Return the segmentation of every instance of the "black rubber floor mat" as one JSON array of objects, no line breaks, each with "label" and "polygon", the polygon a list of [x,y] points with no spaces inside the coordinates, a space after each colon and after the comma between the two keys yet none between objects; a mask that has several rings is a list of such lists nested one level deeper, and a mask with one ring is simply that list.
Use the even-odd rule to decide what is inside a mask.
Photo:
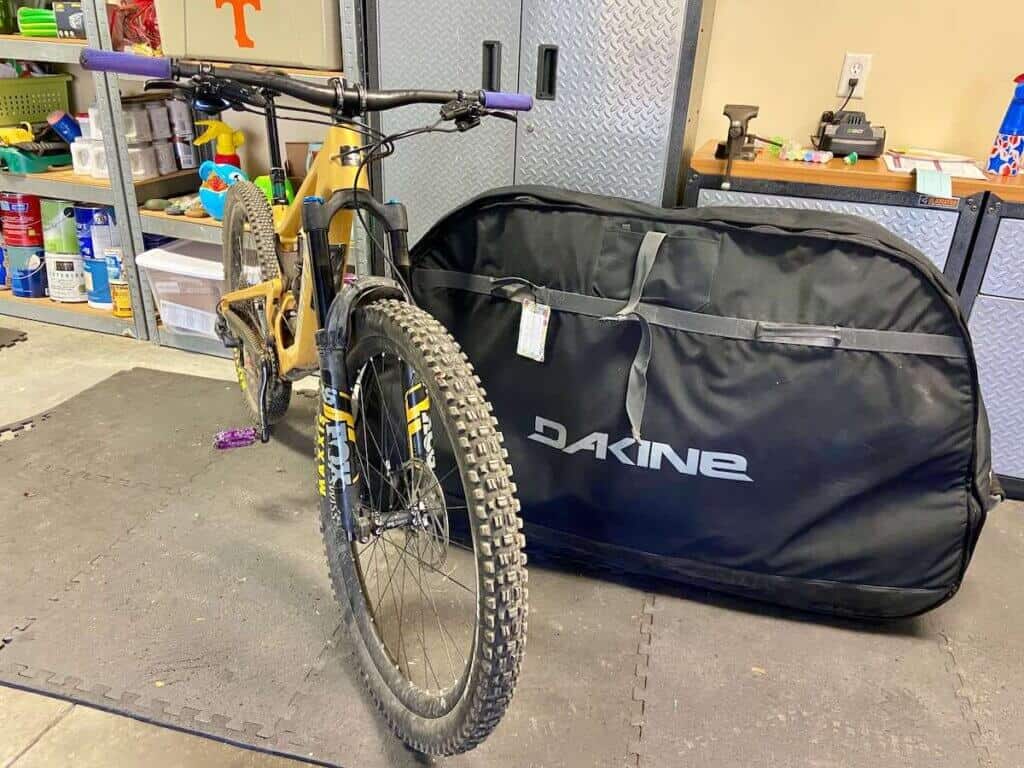
[{"label": "black rubber floor mat", "polygon": [[[361,691],[330,589],[317,528],[309,433],[316,400],[298,396],[271,443],[219,453],[210,446],[215,431],[247,423],[238,394],[230,383],[136,369],[113,377],[60,406],[39,427],[0,445],[0,459],[9,470],[0,508],[0,573],[4,593],[15,596],[0,616],[12,629],[0,654],[0,681],[258,749],[354,768],[423,764],[386,732]],[[621,766],[640,725],[635,690],[645,595],[631,588],[532,567],[529,645],[520,684],[507,717],[482,748],[445,763],[455,765]]]},{"label": "black rubber floor mat", "polygon": [[0,349],[11,346],[27,338],[27,333],[23,331],[0,327]]}]

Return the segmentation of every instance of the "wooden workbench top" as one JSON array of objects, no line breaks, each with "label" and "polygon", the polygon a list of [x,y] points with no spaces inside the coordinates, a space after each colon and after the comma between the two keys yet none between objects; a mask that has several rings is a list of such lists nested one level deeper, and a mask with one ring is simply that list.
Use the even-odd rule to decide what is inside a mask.
[{"label": "wooden workbench top", "polygon": [[[861,159],[853,166],[846,165],[840,157],[824,164],[780,160],[769,155],[767,151],[760,149],[755,161],[736,160],[733,165],[733,176],[742,178],[913,192],[916,188],[913,174],[895,173],[888,171],[882,158]],[[1008,202],[1024,202],[1024,176],[1000,177],[988,176],[985,180],[962,179],[954,178],[952,182],[953,196],[964,197],[989,190]],[[691,164],[692,170],[705,175],[722,175],[726,162],[713,157],[717,140],[710,140],[694,154]]]}]

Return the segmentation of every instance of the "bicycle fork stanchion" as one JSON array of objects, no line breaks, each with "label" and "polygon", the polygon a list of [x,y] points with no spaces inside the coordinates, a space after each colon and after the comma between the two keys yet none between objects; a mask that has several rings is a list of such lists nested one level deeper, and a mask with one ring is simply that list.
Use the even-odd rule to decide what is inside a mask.
[{"label": "bicycle fork stanchion", "polygon": [[345,340],[331,338],[327,328],[328,311],[334,298],[334,281],[331,273],[328,230],[329,226],[322,197],[310,197],[303,201],[302,215],[304,229],[309,247],[314,286],[314,302],[320,329],[317,334],[320,369],[320,408],[318,413],[315,445],[318,493],[329,514],[338,516],[349,541],[353,541],[365,532],[357,530],[357,513],[359,501],[359,481],[366,481],[353,470],[356,434],[345,356]]},{"label": "bicycle fork stanchion", "polygon": [[410,457],[423,462],[433,469],[436,463],[433,446],[432,427],[429,414],[430,400],[426,390],[422,383],[417,381],[412,367],[403,363],[403,379],[405,390],[405,404]]}]

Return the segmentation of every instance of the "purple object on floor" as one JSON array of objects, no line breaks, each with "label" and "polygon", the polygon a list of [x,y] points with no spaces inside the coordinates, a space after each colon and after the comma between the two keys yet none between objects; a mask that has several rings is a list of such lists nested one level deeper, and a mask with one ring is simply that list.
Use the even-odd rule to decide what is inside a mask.
[{"label": "purple object on floor", "polygon": [[222,450],[248,446],[253,444],[257,439],[256,429],[252,427],[234,429],[218,432],[215,436],[215,448]]}]

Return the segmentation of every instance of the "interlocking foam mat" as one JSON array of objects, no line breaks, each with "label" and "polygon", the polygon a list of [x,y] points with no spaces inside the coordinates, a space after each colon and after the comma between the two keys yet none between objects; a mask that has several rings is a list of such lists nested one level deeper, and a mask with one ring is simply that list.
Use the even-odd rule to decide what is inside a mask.
[{"label": "interlocking foam mat", "polygon": [[[382,726],[359,687],[330,587],[318,532],[309,434],[315,400],[298,396],[271,443],[219,453],[211,445],[215,432],[248,423],[233,383],[137,369],[114,376],[43,415],[0,430],[0,682],[257,749],[348,768],[430,764],[402,747]],[[509,712],[492,737],[474,752],[436,764],[459,766],[843,766],[849,768],[980,765],[1011,768],[1024,752],[1024,610],[1024,504],[1003,504],[991,515],[961,593],[940,609],[915,620],[878,626],[829,621],[670,585],[593,578],[531,562],[529,636],[522,676]]]},{"label": "interlocking foam mat", "polygon": [[[298,396],[271,443],[221,452],[211,446],[218,430],[248,424],[235,384],[137,369],[117,375],[73,398],[0,445],[4,476],[0,489],[0,630],[9,640],[0,652],[0,681],[239,744],[346,767],[423,764],[385,730],[359,686],[331,590],[318,529],[310,431],[316,400]],[[532,569],[529,653],[510,713],[483,747],[447,763],[471,765],[621,765],[636,734],[634,689],[645,594],[632,588],[538,568]]]},{"label": "interlocking foam mat", "polygon": [[0,327],[0,349],[11,346],[27,338],[27,334],[23,331]]}]

